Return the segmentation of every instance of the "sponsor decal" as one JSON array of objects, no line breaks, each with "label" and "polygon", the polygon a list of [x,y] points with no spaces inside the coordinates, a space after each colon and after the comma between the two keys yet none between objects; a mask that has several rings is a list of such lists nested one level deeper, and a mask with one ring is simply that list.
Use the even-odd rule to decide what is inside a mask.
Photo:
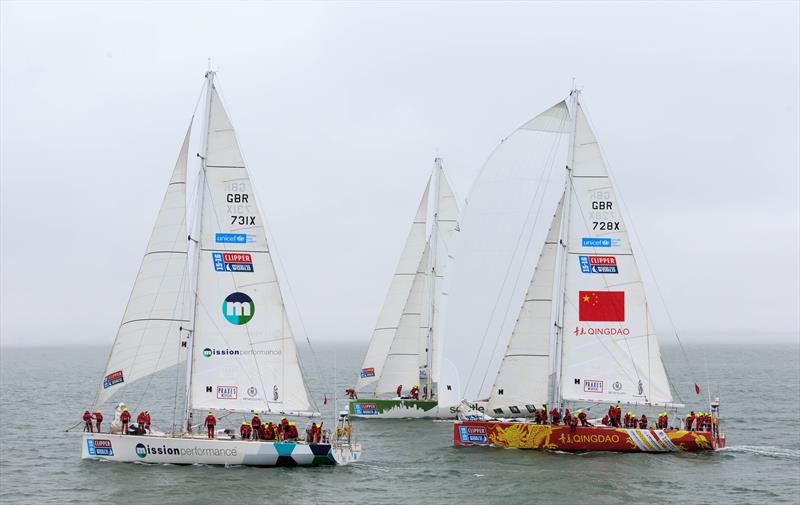
[{"label": "sponsor decal", "polygon": [[611,247],[618,247],[621,243],[620,239],[605,238],[593,237],[585,237],[581,239],[581,243],[582,247],[606,248]]},{"label": "sponsor decal", "polygon": [[253,272],[253,266],[251,254],[245,253],[213,252],[212,256],[215,270],[221,272]]},{"label": "sponsor decal", "polygon": [[562,433],[558,440],[563,444],[578,443],[616,443],[620,442],[620,436],[617,434],[582,434]]},{"label": "sponsor decal", "polygon": [[581,335],[592,335],[615,336],[627,336],[631,333],[628,327],[589,327],[588,328],[576,326],[574,333],[576,336]]},{"label": "sponsor decal", "polygon": [[374,368],[370,367],[371,368],[365,368],[361,369],[360,373],[360,377],[362,378],[373,377],[375,376],[375,373]]},{"label": "sponsor decal", "polygon": [[279,390],[277,385],[274,385],[273,388],[273,401],[278,401],[279,397]]},{"label": "sponsor decal", "polygon": [[638,387],[637,392],[638,390],[638,395],[641,396],[643,395],[643,382],[640,378],[638,381]]},{"label": "sponsor decal", "polygon": [[238,452],[236,448],[209,448],[196,446],[183,448],[171,447],[164,444],[161,446],[152,446],[148,444],[138,443],[135,447],[135,453],[140,458],[145,458],[149,455],[193,456],[237,456]]},{"label": "sponsor decal", "polygon": [[615,381],[612,385],[613,390],[618,392],[622,390],[623,386],[622,382],[620,381]]},{"label": "sponsor decal", "polygon": [[202,353],[203,357],[208,358],[215,356],[280,356],[283,351],[274,349],[259,349],[243,350],[227,348],[225,349],[217,349],[208,347],[203,349]]},{"label": "sponsor decal", "polygon": [[258,393],[258,389],[256,387],[252,386],[251,386],[246,390],[247,396],[251,397],[255,397]]},{"label": "sponsor decal", "polygon": [[459,426],[459,435],[462,442],[475,443],[480,443],[484,444],[488,443],[488,436],[486,432],[486,428],[482,426]]},{"label": "sponsor decal", "polygon": [[94,456],[112,456],[114,455],[111,441],[106,439],[93,439],[89,438],[91,439],[87,439],[87,446],[89,455]]},{"label": "sponsor decal", "polygon": [[104,377],[103,384],[104,390],[114,385],[124,382],[123,372],[121,370],[112,373]]},{"label": "sponsor decal", "polygon": [[357,415],[361,415],[365,416],[372,415],[378,415],[377,405],[374,403],[354,403],[354,410]]},{"label": "sponsor decal", "polygon": [[580,255],[579,259],[581,271],[585,273],[614,274],[618,274],[618,268],[615,256],[598,256]]},{"label": "sponsor decal", "polygon": [[216,399],[238,399],[238,386],[217,386],[216,393]]},{"label": "sponsor decal", "polygon": [[624,291],[579,291],[579,321],[616,322],[625,322],[625,306]]},{"label": "sponsor decal", "polygon": [[237,325],[244,325],[252,319],[255,311],[255,306],[253,301],[247,294],[239,292],[234,292],[226,297],[222,305],[223,314],[226,320],[232,324]]},{"label": "sponsor decal", "polygon": [[583,379],[583,391],[590,393],[604,393],[603,386],[603,381],[597,380]]},{"label": "sponsor decal", "polygon": [[254,235],[239,233],[215,233],[215,243],[226,243],[238,244],[251,243],[256,241],[256,237]]}]

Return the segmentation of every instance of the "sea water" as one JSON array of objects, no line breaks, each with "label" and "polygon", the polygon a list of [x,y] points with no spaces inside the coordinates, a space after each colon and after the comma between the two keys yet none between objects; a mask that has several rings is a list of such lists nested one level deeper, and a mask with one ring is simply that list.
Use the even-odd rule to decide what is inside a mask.
[{"label": "sea water", "polygon": [[[679,347],[667,347],[662,351],[672,382],[690,409],[707,410],[706,370],[721,398],[722,425],[729,447],[716,453],[684,454],[557,453],[480,447],[457,448],[452,445],[452,422],[389,420],[354,420],[355,435],[364,447],[364,462],[344,467],[274,468],[153,465],[81,460],[80,426],[68,433],[65,429],[79,422],[83,411],[91,406],[109,348],[4,348],[0,350],[0,502],[11,504],[222,504],[347,503],[370,504],[620,504],[728,504],[800,503],[800,347],[795,344],[704,344],[685,347],[692,371]],[[302,354],[312,396],[328,417],[325,426],[331,426],[336,392],[339,410],[345,408],[342,392],[353,384],[366,346],[351,344],[324,344]],[[155,427],[167,431],[182,415],[172,405],[182,400],[182,366],[130,386],[120,398],[130,406],[135,418],[139,410],[150,409]],[[222,423],[238,430],[242,415],[227,416]],[[701,396],[693,395],[693,381],[701,381]],[[112,408],[105,407],[106,427],[113,416]]]}]

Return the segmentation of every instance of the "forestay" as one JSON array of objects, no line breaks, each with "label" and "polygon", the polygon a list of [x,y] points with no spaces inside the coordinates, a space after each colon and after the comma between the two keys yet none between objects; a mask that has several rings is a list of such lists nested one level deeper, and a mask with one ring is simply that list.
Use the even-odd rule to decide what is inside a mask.
[{"label": "forestay", "polygon": [[255,200],[254,189],[241,155],[235,133],[215,88],[212,86],[201,221],[200,251],[197,268],[198,272],[190,396],[191,409],[224,409],[242,411],[309,412],[310,404],[300,368],[294,341],[274,269],[261,214]]},{"label": "forestay", "polygon": [[191,124],[185,137],[161,206],[112,349],[94,405],[95,409],[124,387],[132,382],[177,364],[186,357],[181,351],[181,328],[187,328],[188,320],[185,305],[188,301],[186,202],[186,183],[187,159],[191,128]]},{"label": "forestay", "polygon": [[569,190],[570,203],[568,249],[565,272],[563,358],[561,372],[561,392],[564,400],[662,404],[671,402],[672,398],[649,311],[642,281],[633,253],[616,194],[613,188],[596,139],[580,105],[578,105],[575,132],[575,150]]}]

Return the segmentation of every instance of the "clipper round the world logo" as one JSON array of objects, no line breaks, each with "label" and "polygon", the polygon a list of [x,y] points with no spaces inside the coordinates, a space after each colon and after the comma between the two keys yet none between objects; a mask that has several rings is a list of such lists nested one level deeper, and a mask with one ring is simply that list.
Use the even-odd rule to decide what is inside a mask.
[{"label": "clipper round the world logo", "polygon": [[254,315],[255,307],[253,300],[246,294],[239,292],[234,292],[227,296],[222,305],[223,314],[227,321],[235,325],[243,325],[249,322]]}]

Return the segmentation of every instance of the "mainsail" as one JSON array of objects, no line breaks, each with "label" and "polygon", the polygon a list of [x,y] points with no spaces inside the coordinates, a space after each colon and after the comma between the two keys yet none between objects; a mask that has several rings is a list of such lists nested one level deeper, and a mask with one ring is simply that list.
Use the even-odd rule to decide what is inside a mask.
[{"label": "mainsail", "polygon": [[185,352],[181,352],[181,327],[185,330],[189,321],[184,307],[188,300],[189,277],[187,269],[186,183],[187,161],[191,126],[187,131],[133,288],[103,375],[103,380],[95,400],[95,409],[124,387],[132,382],[177,364],[185,358]]},{"label": "mainsail", "polygon": [[[454,231],[458,225],[458,203],[441,166],[441,160],[436,158],[433,178],[429,179],[375,329],[359,375],[357,390],[361,391],[375,381],[375,394],[394,393],[399,384],[409,389],[415,383],[427,382],[433,387],[437,371],[436,357],[438,342],[436,329],[442,296],[440,282],[444,276]],[[432,186],[434,194],[430,236],[426,238],[429,207],[429,196]]]},{"label": "mainsail", "polygon": [[308,412],[310,407],[293,337],[272,260],[262,217],[255,199],[254,189],[241,155],[234,130],[220,100],[216,88],[212,84],[208,125],[207,152],[204,169],[197,285],[191,368],[190,409],[224,409],[233,411]]},{"label": "mainsail", "polygon": [[563,400],[617,402],[633,404],[665,404],[673,401],[660,353],[642,282],[616,195],[603,160],[599,146],[581,106],[577,103],[574,148],[574,161],[568,182],[569,204],[567,251],[563,300],[564,309],[561,375],[561,392]]}]

